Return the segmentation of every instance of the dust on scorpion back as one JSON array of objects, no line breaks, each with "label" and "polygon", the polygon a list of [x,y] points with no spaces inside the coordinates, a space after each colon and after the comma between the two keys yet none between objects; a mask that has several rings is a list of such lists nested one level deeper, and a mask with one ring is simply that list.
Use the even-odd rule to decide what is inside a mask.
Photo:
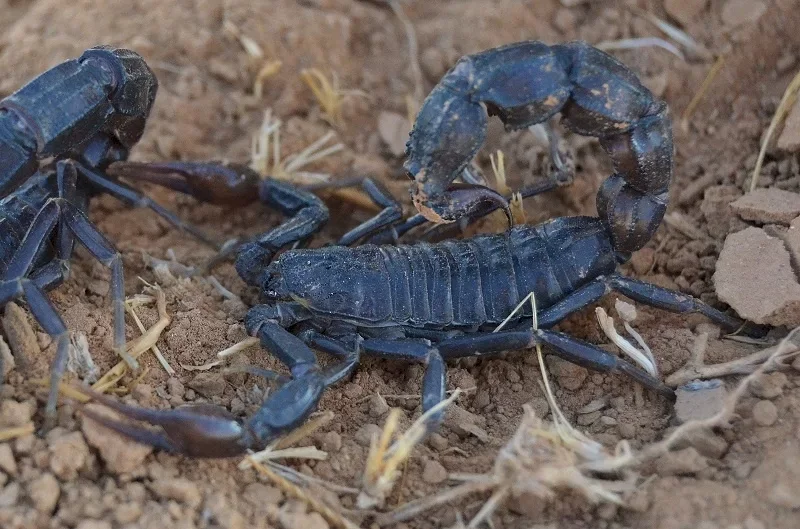
[{"label": "dust on scorpion back", "polygon": [[[435,328],[472,327],[501,322],[528,293],[535,292],[538,306],[542,308],[549,306],[582,285],[589,278],[614,271],[615,266],[607,234],[597,219],[576,216],[574,222],[560,223],[556,229],[549,222],[538,226],[518,226],[502,234],[476,236],[469,239],[430,244],[424,243],[406,246],[383,246],[367,245],[353,248],[337,247],[285,252],[278,261],[277,274],[270,282],[280,281],[283,292],[309,309],[318,317],[349,321],[361,326],[411,325]],[[576,267],[575,253],[589,257],[585,264]]]}]

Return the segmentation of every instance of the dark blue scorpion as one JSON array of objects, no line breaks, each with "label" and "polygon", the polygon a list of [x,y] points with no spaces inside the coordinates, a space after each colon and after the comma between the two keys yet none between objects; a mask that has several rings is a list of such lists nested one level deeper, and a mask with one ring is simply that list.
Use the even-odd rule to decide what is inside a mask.
[{"label": "dark blue scorpion", "polygon": [[[117,421],[85,411],[96,420],[135,440],[194,457],[227,457],[261,447],[300,424],[315,410],[325,389],[352,373],[362,354],[425,364],[422,407],[426,411],[445,398],[446,359],[490,355],[542,345],[558,356],[597,371],[623,373],[666,398],[674,398],[673,391],[640,369],[598,347],[549,328],[613,290],[641,303],[679,313],[699,312],[730,331],[744,323],[689,296],[621,276],[616,268],[650,240],[664,215],[673,167],[673,146],[669,113],[621,62],[582,42],[551,46],[537,42],[521,42],[462,58],[432,91],[420,111],[409,141],[406,167],[414,183],[411,196],[423,219],[446,223],[508,206],[504,198],[488,188],[457,182],[483,141],[488,113],[498,115],[510,129],[541,123],[560,111],[567,126],[578,133],[597,137],[614,162],[615,173],[602,185],[597,202],[599,217],[562,217],[538,226],[514,226],[505,233],[434,244],[334,246],[311,250],[297,249],[276,253],[294,244],[303,244],[328,219],[327,208],[313,195],[269,180],[262,182],[245,168],[217,164],[183,163],[137,164],[122,161],[109,166],[108,174],[145,179],[216,203],[246,203],[256,196],[291,216],[284,224],[240,246],[235,266],[245,280],[260,288],[264,303],[251,309],[246,318],[247,330],[288,367],[291,377],[275,376],[281,384],[254,415],[241,421],[222,408],[206,404],[161,411],[126,406],[102,394],[95,399],[128,417],[158,429]],[[340,243],[353,243],[400,221],[399,207],[380,187],[366,181],[365,189],[387,209],[346,235]],[[530,311],[523,313],[501,332],[492,332],[530,292],[536,296],[539,329],[531,328]],[[314,349],[332,354],[339,360],[325,369],[317,364]],[[430,432],[439,427],[441,413],[428,422]]]}]

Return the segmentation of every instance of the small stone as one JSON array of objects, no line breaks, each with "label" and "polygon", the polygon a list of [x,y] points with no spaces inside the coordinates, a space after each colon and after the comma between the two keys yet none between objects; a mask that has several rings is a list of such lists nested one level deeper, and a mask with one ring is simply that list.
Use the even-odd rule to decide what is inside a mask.
[{"label": "small stone", "polygon": [[770,400],[760,400],[753,406],[752,413],[753,419],[758,425],[765,426],[770,426],[777,421],[778,414],[777,407]]},{"label": "small stone", "polygon": [[727,397],[727,392],[721,380],[716,379],[708,381],[693,382],[677,388],[676,393],[675,413],[677,421],[681,423],[694,420],[702,420],[712,417],[721,410]]},{"label": "small stone", "polygon": [[655,250],[648,247],[646,247],[632,254],[630,262],[637,276],[642,276],[648,273],[652,267],[655,260]]},{"label": "small stone", "polygon": [[579,414],[588,414],[596,412],[603,409],[607,406],[607,400],[604,398],[598,398],[591,401],[585,406],[581,408],[576,412]]},{"label": "small stone", "polygon": [[16,506],[21,490],[20,484],[16,481],[13,481],[4,487],[0,492],[0,508],[6,508]]},{"label": "small stone", "polygon": [[458,435],[464,437],[471,435],[476,437],[483,442],[489,441],[489,435],[482,427],[485,423],[485,418],[470,412],[456,404],[452,404],[445,412],[444,425]]},{"label": "small stone", "polygon": [[618,506],[610,503],[601,504],[598,508],[596,512],[598,517],[603,520],[611,520],[615,518],[618,512]]},{"label": "small stone", "polygon": [[61,436],[51,442],[49,447],[50,453],[50,469],[57,477],[63,481],[69,481],[76,478],[80,470],[84,468],[89,457],[89,449],[81,433],[79,432],[72,432]]},{"label": "small stone", "polygon": [[741,317],[758,324],[796,327],[800,322],[800,288],[793,270],[789,253],[780,239],[768,236],[762,229],[751,227],[730,235],[726,239],[718,260],[714,280],[716,292],[719,299],[733,307]]},{"label": "small stone", "polygon": [[74,529],[112,529],[111,523],[105,520],[98,520],[86,519],[88,520],[82,520]]},{"label": "small stone", "polygon": [[378,117],[378,131],[381,138],[388,148],[392,155],[399,157],[405,153],[405,147],[409,137],[409,133],[411,129],[411,125],[406,117],[398,113],[386,111],[381,111]]},{"label": "small stone", "polygon": [[625,398],[621,396],[617,396],[619,397],[614,397],[609,400],[611,407],[615,409],[615,410],[619,410],[625,407]]},{"label": "small stone", "polygon": [[382,428],[374,424],[363,424],[356,432],[354,436],[355,441],[360,445],[365,447],[369,447],[373,438],[376,438],[380,436],[382,432]]},{"label": "small stone", "polygon": [[588,376],[588,370],[584,368],[571,363],[551,355],[546,359],[550,373],[554,376],[561,387],[567,390],[574,391],[581,387]]},{"label": "small stone", "polygon": [[697,20],[698,15],[704,11],[708,3],[708,0],[665,0],[664,7],[668,14],[683,25],[686,26]]},{"label": "small stone", "polygon": [[430,484],[436,484],[444,482],[447,479],[448,475],[447,471],[442,464],[435,460],[428,460],[425,464],[422,476],[423,481]]},{"label": "small stone", "polygon": [[690,447],[682,450],[672,452],[668,452],[660,457],[656,464],[656,469],[659,475],[663,476],[684,475],[693,475],[708,467],[708,463],[705,457],[700,454],[696,449]]},{"label": "small stone", "polygon": [[280,504],[284,498],[283,492],[279,488],[256,482],[246,486],[243,495],[244,499],[255,506],[276,505]]},{"label": "small stone", "polygon": [[767,8],[766,4],[760,0],[727,0],[722,9],[721,17],[724,24],[730,28],[736,27],[746,23],[754,23],[763,15]]},{"label": "small stone", "polygon": [[780,483],[773,487],[769,493],[767,498],[769,502],[777,506],[792,509],[796,509],[800,508],[800,495],[797,490],[784,484]]},{"label": "small stone", "polygon": [[192,508],[198,507],[202,499],[200,491],[196,484],[189,480],[184,478],[169,478],[155,481],[150,484],[150,488],[154,493],[163,498],[174,500],[187,505]]},{"label": "small stone", "polygon": [[[528,520],[536,520],[541,519],[547,502],[543,502],[541,496],[534,492],[521,487],[522,491],[512,492],[512,501],[507,502],[509,510],[524,516]],[[543,526],[537,525],[533,527],[545,529],[555,527],[553,526]]]},{"label": "small stone", "polygon": [[369,402],[369,415],[374,418],[381,417],[387,413],[389,409],[389,407],[385,399],[379,394],[375,394],[370,397]]},{"label": "small stone", "polygon": [[629,423],[622,422],[618,424],[618,431],[621,437],[625,439],[633,439],[636,434],[636,425]]},{"label": "small stone", "polygon": [[281,509],[278,519],[280,524],[283,529],[329,529],[329,525],[321,515],[316,512],[308,513]]},{"label": "small stone", "polygon": [[5,307],[5,312],[2,320],[2,324],[8,344],[17,362],[21,365],[41,354],[36,334],[32,327],[25,311],[13,302],[8,302]]},{"label": "small stone", "polygon": [[19,402],[9,399],[0,402],[0,427],[13,427],[26,425],[30,422],[34,412],[34,407],[31,402]]},{"label": "small stone", "polygon": [[171,377],[167,382],[167,388],[170,395],[174,397],[178,397],[182,398],[185,393],[185,387],[177,377]]},{"label": "small stone", "polygon": [[576,422],[581,426],[588,426],[592,424],[597,421],[600,417],[602,413],[601,411],[596,411],[591,413],[578,415]]},{"label": "small stone", "polygon": [[226,385],[224,378],[220,373],[202,372],[194,376],[194,378],[188,383],[189,387],[206,397],[221,396],[224,392]]},{"label": "small stone", "polygon": [[447,438],[438,433],[434,433],[429,437],[428,442],[431,447],[440,452],[445,450],[449,447],[449,442]]},{"label": "small stone", "polygon": [[545,397],[535,397],[527,403],[532,409],[538,418],[542,418],[546,417],[550,410],[549,403]]},{"label": "small stone", "polygon": [[10,349],[1,335],[0,338],[0,362],[2,362],[2,373],[1,371],[0,376],[4,380],[12,370],[14,370],[16,366],[16,361]]},{"label": "small stone", "polygon": [[732,202],[730,206],[732,210],[745,220],[753,221],[763,224],[779,224],[788,225],[800,215],[800,194],[775,187],[759,188]]},{"label": "small stone", "polygon": [[55,477],[49,473],[44,473],[32,481],[28,485],[28,494],[34,506],[39,512],[46,513],[52,513],[58,502],[61,493],[59,484]]},{"label": "small stone", "polygon": [[614,418],[609,416],[605,416],[605,415],[600,417],[599,421],[602,425],[607,426],[614,426],[618,424],[618,421]]},{"label": "small stone", "polygon": [[784,373],[778,372],[767,374],[763,374],[750,382],[749,389],[752,395],[761,399],[773,399],[779,396],[783,393],[783,388],[788,382],[788,378]]},{"label": "small stone", "polygon": [[[141,468],[145,458],[153,451],[152,446],[136,443],[108,429],[84,415],[81,428],[87,443],[97,449],[107,468],[111,473],[118,474],[130,473]],[[90,404],[86,407],[97,414],[117,419],[119,418],[106,408],[95,404]]]},{"label": "small stone", "polygon": [[143,510],[141,504],[134,502],[128,502],[117,506],[114,510],[114,518],[120,525],[129,524],[137,521],[141,517]]},{"label": "small stone", "polygon": [[346,397],[350,399],[354,399],[360,397],[363,393],[363,388],[358,384],[352,383],[348,383],[343,387],[343,392]]},{"label": "small stone", "polygon": [[0,470],[12,476],[17,476],[17,465],[9,443],[2,443],[0,446]]},{"label": "small stone", "polygon": [[333,453],[337,452],[341,449],[342,445],[342,440],[341,435],[333,431],[329,431],[322,436],[321,445],[322,450]]}]

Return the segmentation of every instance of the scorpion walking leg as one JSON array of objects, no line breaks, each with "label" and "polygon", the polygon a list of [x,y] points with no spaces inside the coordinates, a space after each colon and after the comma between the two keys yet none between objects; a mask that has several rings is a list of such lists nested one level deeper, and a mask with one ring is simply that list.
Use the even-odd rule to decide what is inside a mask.
[{"label": "scorpion walking leg", "polygon": [[[442,354],[438,348],[426,341],[377,339],[366,339],[363,344],[363,350],[365,354],[390,359],[423,363],[426,367],[423,379],[422,396],[422,409],[424,413],[444,400],[446,395],[446,366]],[[426,425],[428,433],[436,432],[444,417],[444,409],[431,416]]]},{"label": "scorpion walking leg", "polygon": [[538,322],[541,327],[550,327],[572,314],[599,300],[611,291],[615,291],[635,301],[664,310],[679,313],[700,313],[728,331],[733,331],[741,327],[744,322],[738,318],[726,314],[691,296],[642,281],[625,277],[617,273],[608,276],[600,277],[575,291],[554,305],[538,312]]},{"label": "scorpion walking leg", "polygon": [[537,345],[544,346],[563,359],[589,369],[601,372],[614,372],[623,373],[650,389],[670,398],[674,398],[674,392],[659,380],[624,360],[596,346],[565,334],[540,328],[536,330],[532,329],[482,333],[449,339],[438,343],[437,347],[445,359],[453,358],[495,355],[509,350],[529,349]]}]

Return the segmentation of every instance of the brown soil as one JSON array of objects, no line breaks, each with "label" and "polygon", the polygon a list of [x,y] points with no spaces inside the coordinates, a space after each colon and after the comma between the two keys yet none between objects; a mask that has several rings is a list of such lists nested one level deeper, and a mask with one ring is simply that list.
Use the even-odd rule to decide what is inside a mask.
[{"label": "brown soil", "polygon": [[[120,0],[4,0],[0,2],[0,95],[9,94],[33,75],[99,42],[134,48],[153,66],[161,82],[157,105],[134,159],[248,159],[250,140],[268,107],[284,121],[283,152],[295,152],[330,130],[298,72],[312,66],[337,75],[341,87],[367,93],[347,98],[336,137],[347,149],[316,166],[337,176],[369,173],[385,179],[398,197],[407,198],[399,160],[378,134],[378,116],[384,109],[405,115],[405,97],[414,90],[404,32],[394,13],[378,3],[353,0],[192,1]],[[711,279],[724,236],[741,228],[726,207],[747,188],[761,137],[798,63],[797,2],[775,0],[758,22],[736,16],[751,3],[734,0],[696,0],[684,29],[714,54],[726,54],[726,64],[684,132],[678,119],[714,62],[710,59],[681,60],[657,48],[614,52],[671,105],[676,124],[676,169],[672,205],[703,236],[692,238],[665,224],[626,270],[631,275],[685,291],[718,306]],[[58,427],[45,437],[27,436],[0,445],[0,527],[100,528],[327,527],[326,522],[252,471],[238,470],[236,460],[202,461],[137,451],[128,442],[119,450],[75,414],[75,404],[62,403]],[[567,492],[551,502],[522,501],[493,515],[494,527],[691,528],[796,528],[800,474],[800,376],[789,372],[740,402],[737,419],[713,438],[720,450],[700,450],[698,465],[656,464],[626,508],[595,507]],[[409,1],[403,4],[417,31],[426,93],[458,56],[530,37],[552,42],[581,38],[591,42],[660,35],[659,30],[627,9],[634,5],[668,19],[661,1],[537,2],[465,0],[444,2]],[[206,399],[242,414],[257,406],[264,383],[252,377],[192,373],[179,366],[209,362],[216,352],[243,339],[242,308],[200,281],[163,281],[172,322],[157,345],[178,373],[172,381],[149,353],[142,360],[148,371],[127,400],[159,409]],[[476,415],[489,438],[482,440],[451,424],[435,440],[417,448],[389,505],[441,491],[437,461],[448,472],[484,472],[518,424],[525,402],[541,410],[540,373],[528,352],[450,366],[447,387],[477,388],[460,397],[457,405]],[[419,414],[419,399],[393,396],[419,393],[422,368],[366,359],[350,380],[327,392],[320,409],[335,411],[335,420],[312,440],[331,454],[327,462],[292,462],[300,471],[344,485],[358,486],[366,454],[364,433],[385,420],[385,410],[369,398],[377,393],[404,410],[406,424]],[[674,426],[673,407],[651,395],[637,401],[635,389],[626,378],[579,372],[562,366],[556,374],[556,395],[568,418],[608,447],[627,437],[635,449],[662,437]],[[176,231],[147,210],[133,210],[103,196],[92,204],[91,217],[124,254],[128,295],[159,279],[143,264],[142,251],[163,259],[171,248],[181,263],[198,264],[212,251]],[[107,271],[79,251],[70,281],[50,294],[71,330],[84,332],[101,372],[112,366]],[[611,169],[596,141],[572,136],[578,170],[574,186],[526,203],[529,221],[593,211],[595,190]],[[259,205],[233,211],[207,206],[173,193],[148,188],[152,197],[220,239],[265,230],[280,218]],[[654,352],[664,377],[684,365],[702,318],[678,316],[641,307],[635,325]],[[2,391],[2,427],[32,418],[39,426],[44,392],[28,381],[46,375],[54,346],[41,334],[28,352],[29,368],[12,370]],[[495,122],[479,161],[488,169],[488,152],[504,150],[510,176],[540,172],[542,151],[526,133],[505,134]],[[252,96],[253,77],[260,67],[222,27],[227,19],[262,47],[266,59],[282,60],[281,72],[267,80],[261,101]],[[800,192],[796,155],[770,152],[760,184]],[[401,527],[446,527],[477,512],[478,497],[422,515]],[[599,344],[607,343],[589,309],[561,326],[562,330]],[[318,240],[329,241],[369,214],[331,203],[334,220]],[[731,360],[756,351],[757,347],[711,337],[707,362]],[[257,298],[226,263],[214,273],[221,283],[250,304]],[[577,411],[599,397],[609,402],[591,421]],[[328,493],[324,498],[346,511],[354,509],[353,495]],[[241,361],[275,368],[269,356],[254,348]],[[155,310],[140,310],[145,326],[157,321]],[[129,339],[139,335],[132,321],[128,322]],[[378,527],[365,517],[363,527]],[[673,11],[683,3],[667,2]]]}]

